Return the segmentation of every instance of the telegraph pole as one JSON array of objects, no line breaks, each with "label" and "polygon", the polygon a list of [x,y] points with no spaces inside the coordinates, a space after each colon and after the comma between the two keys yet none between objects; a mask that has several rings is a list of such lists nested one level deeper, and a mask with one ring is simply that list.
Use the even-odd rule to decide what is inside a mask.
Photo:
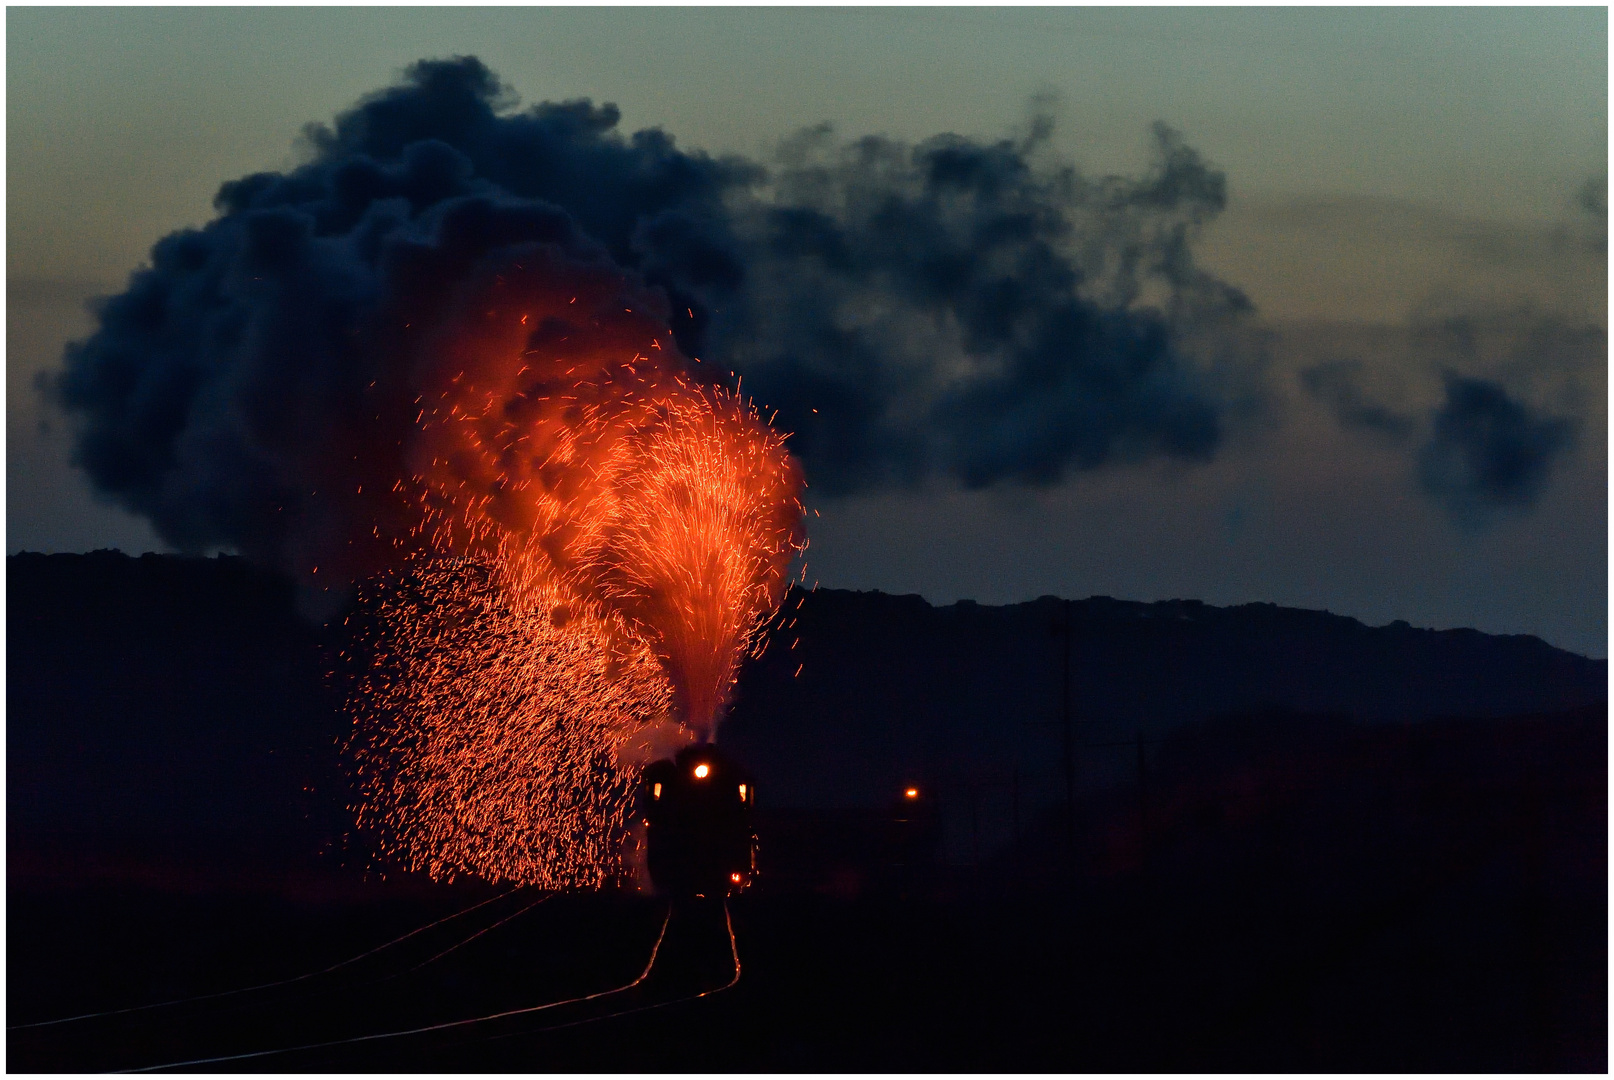
[{"label": "telegraph pole", "polygon": [[1018,764],[1012,766],[1011,775],[1011,813],[1012,837],[1017,845],[1020,838],[1020,789]]},{"label": "telegraph pole", "polygon": [[1074,740],[1071,698],[1071,682],[1073,619],[1073,602],[1067,598],[1063,603],[1063,622],[1062,633],[1064,640],[1062,690],[1062,710],[1063,764],[1065,786],[1065,822],[1067,869],[1074,872],[1076,823],[1074,796],[1075,773]]},{"label": "telegraph pole", "polygon": [[1149,813],[1148,790],[1148,770],[1144,734],[1141,726],[1137,729],[1136,742],[1138,781],[1138,809],[1140,854],[1145,870],[1147,870],[1149,853]]},{"label": "telegraph pole", "polygon": [[1017,885],[1024,882],[1023,861],[1020,840],[1020,789],[1018,764],[1012,766],[1011,777],[1011,819],[1013,863],[1013,870]]}]

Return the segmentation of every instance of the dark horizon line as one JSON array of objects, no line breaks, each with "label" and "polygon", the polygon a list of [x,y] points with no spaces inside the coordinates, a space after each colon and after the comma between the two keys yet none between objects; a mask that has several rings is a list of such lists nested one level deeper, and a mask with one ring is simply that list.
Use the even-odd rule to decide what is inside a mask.
[{"label": "dark horizon line", "polygon": [[[964,597],[947,604],[934,602],[919,592],[896,593],[877,588],[864,589],[814,585],[809,588],[798,581],[790,583],[789,590],[801,592],[828,592],[886,597],[895,600],[917,600],[929,609],[964,608],[1003,609],[1050,603],[1111,604],[1138,607],[1168,608],[1174,606],[1222,611],[1233,611],[1249,608],[1263,608],[1343,619],[1373,630],[1399,629],[1420,633],[1451,634],[1479,634],[1489,637],[1534,640],[1554,650],[1596,662],[1607,662],[1607,656],[1595,656],[1555,645],[1536,634],[1484,631],[1470,626],[1441,628],[1414,626],[1401,617],[1376,626],[1355,616],[1339,613],[1326,608],[1305,608],[1258,600],[1219,605],[1193,598],[1178,597],[1148,601],[1119,598],[1106,594],[1092,594],[1085,598],[1069,598],[1047,593],[1025,600],[988,604]],[[7,560],[23,556],[37,557],[111,555],[133,560],[148,557],[201,561],[229,559],[237,560],[281,577],[280,572],[260,566],[241,554],[222,550],[210,554],[198,553],[146,551],[136,555],[115,547],[82,551],[38,551],[25,549],[7,553]]]}]

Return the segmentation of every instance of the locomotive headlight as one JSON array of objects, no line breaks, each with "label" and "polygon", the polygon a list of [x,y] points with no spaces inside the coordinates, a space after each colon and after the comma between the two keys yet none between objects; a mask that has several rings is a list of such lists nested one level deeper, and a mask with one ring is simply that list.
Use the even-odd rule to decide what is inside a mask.
[{"label": "locomotive headlight", "polygon": [[904,793],[906,798],[911,799],[916,799],[919,793],[917,788],[909,787]]},{"label": "locomotive headlight", "polygon": [[710,769],[706,763],[700,763],[694,769],[694,776],[698,779],[704,779],[709,775]]}]

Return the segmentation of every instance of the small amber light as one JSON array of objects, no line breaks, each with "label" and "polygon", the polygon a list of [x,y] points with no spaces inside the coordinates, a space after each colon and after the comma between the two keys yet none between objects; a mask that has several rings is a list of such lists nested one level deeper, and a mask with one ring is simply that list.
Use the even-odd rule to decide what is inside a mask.
[{"label": "small amber light", "polygon": [[739,794],[742,801],[745,801],[747,796],[747,785],[742,783],[738,787]]},{"label": "small amber light", "polygon": [[661,797],[662,791],[662,784],[658,782],[653,785],[653,798],[658,799]]},{"label": "small amber light", "polygon": [[737,883],[741,881],[741,874],[737,873],[731,873],[730,878],[732,882]]},{"label": "small amber light", "polygon": [[705,779],[709,774],[710,770],[708,764],[702,763],[696,766],[694,770],[695,777],[699,779]]},{"label": "small amber light", "polygon": [[909,799],[916,799],[919,793],[917,788],[909,787],[905,792],[905,797]]}]

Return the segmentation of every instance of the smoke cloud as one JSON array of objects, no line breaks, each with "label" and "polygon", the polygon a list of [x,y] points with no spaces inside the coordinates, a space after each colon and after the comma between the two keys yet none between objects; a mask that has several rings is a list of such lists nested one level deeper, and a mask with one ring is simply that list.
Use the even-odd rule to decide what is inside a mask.
[{"label": "smoke cloud", "polygon": [[1495,510],[1530,507],[1538,499],[1555,462],[1575,445],[1575,425],[1566,418],[1535,415],[1496,383],[1447,372],[1445,376],[1445,401],[1431,416],[1431,436],[1418,453],[1419,476],[1424,489],[1460,523],[1477,524]]},{"label": "smoke cloud", "polygon": [[1419,488],[1459,526],[1469,529],[1482,528],[1501,512],[1528,510],[1538,501],[1554,470],[1576,446],[1579,423],[1573,418],[1542,413],[1515,397],[1501,382],[1444,369],[1441,373],[1443,399],[1423,416],[1396,409],[1363,388],[1368,368],[1361,360],[1341,359],[1318,364],[1300,371],[1301,386],[1327,408],[1342,427],[1371,433],[1390,445],[1405,448],[1410,455]]},{"label": "smoke cloud", "polygon": [[1243,295],[1194,267],[1189,241],[1225,203],[1225,181],[1163,125],[1155,129],[1156,166],[1142,179],[1089,180],[1044,156],[1050,124],[1036,121],[1025,138],[988,144],[942,135],[913,147],[875,137],[840,144],[827,127],[804,132],[785,145],[778,165],[727,223],[744,277],[690,286],[716,314],[702,341],[743,373],[762,400],[777,404],[815,483],[835,492],[944,474],[968,485],[1054,482],[1069,471],[1152,454],[1204,461],[1216,451],[1231,411],[1239,406],[1245,369],[1201,345],[1212,329],[1230,334],[1250,307]]},{"label": "smoke cloud", "polygon": [[1598,176],[1588,179],[1576,193],[1575,204],[1590,226],[1585,241],[1588,247],[1595,251],[1606,252],[1608,209],[1607,205],[1608,177]]},{"label": "smoke cloud", "polygon": [[1358,359],[1341,359],[1328,361],[1302,370],[1299,375],[1302,386],[1326,406],[1341,426],[1375,432],[1394,442],[1405,441],[1416,429],[1416,420],[1371,397],[1360,387],[1365,365]]},{"label": "smoke cloud", "polygon": [[474,57],[416,63],[401,82],[304,134],[306,162],[286,173],[258,173],[222,185],[211,223],[162,238],[124,292],[99,303],[99,330],[68,350],[54,396],[79,422],[76,459],[96,484],[184,549],[226,545],[287,569],[349,577],[394,557],[420,511],[391,489],[408,474],[421,396],[451,378],[441,341],[471,323],[504,269],[538,265],[580,281],[577,318],[533,331],[551,336],[631,317],[638,340],[665,326],[698,381],[731,381],[776,415],[817,489],[837,493],[940,476],[968,485],[1053,482],[1072,471],[1153,455],[1201,461],[1214,455],[1230,423],[1260,405],[1260,353],[1247,339],[1248,300],[1193,264],[1192,240],[1225,204],[1225,179],[1165,126],[1154,129],[1154,164],[1143,177],[1090,179],[1052,158],[1045,116],[1017,138],[987,143],[945,134],[913,146],[873,137],[844,143],[825,127],[798,134],[769,165],[682,149],[658,129],[621,135],[617,108],[578,100],[517,109],[513,95]]}]

